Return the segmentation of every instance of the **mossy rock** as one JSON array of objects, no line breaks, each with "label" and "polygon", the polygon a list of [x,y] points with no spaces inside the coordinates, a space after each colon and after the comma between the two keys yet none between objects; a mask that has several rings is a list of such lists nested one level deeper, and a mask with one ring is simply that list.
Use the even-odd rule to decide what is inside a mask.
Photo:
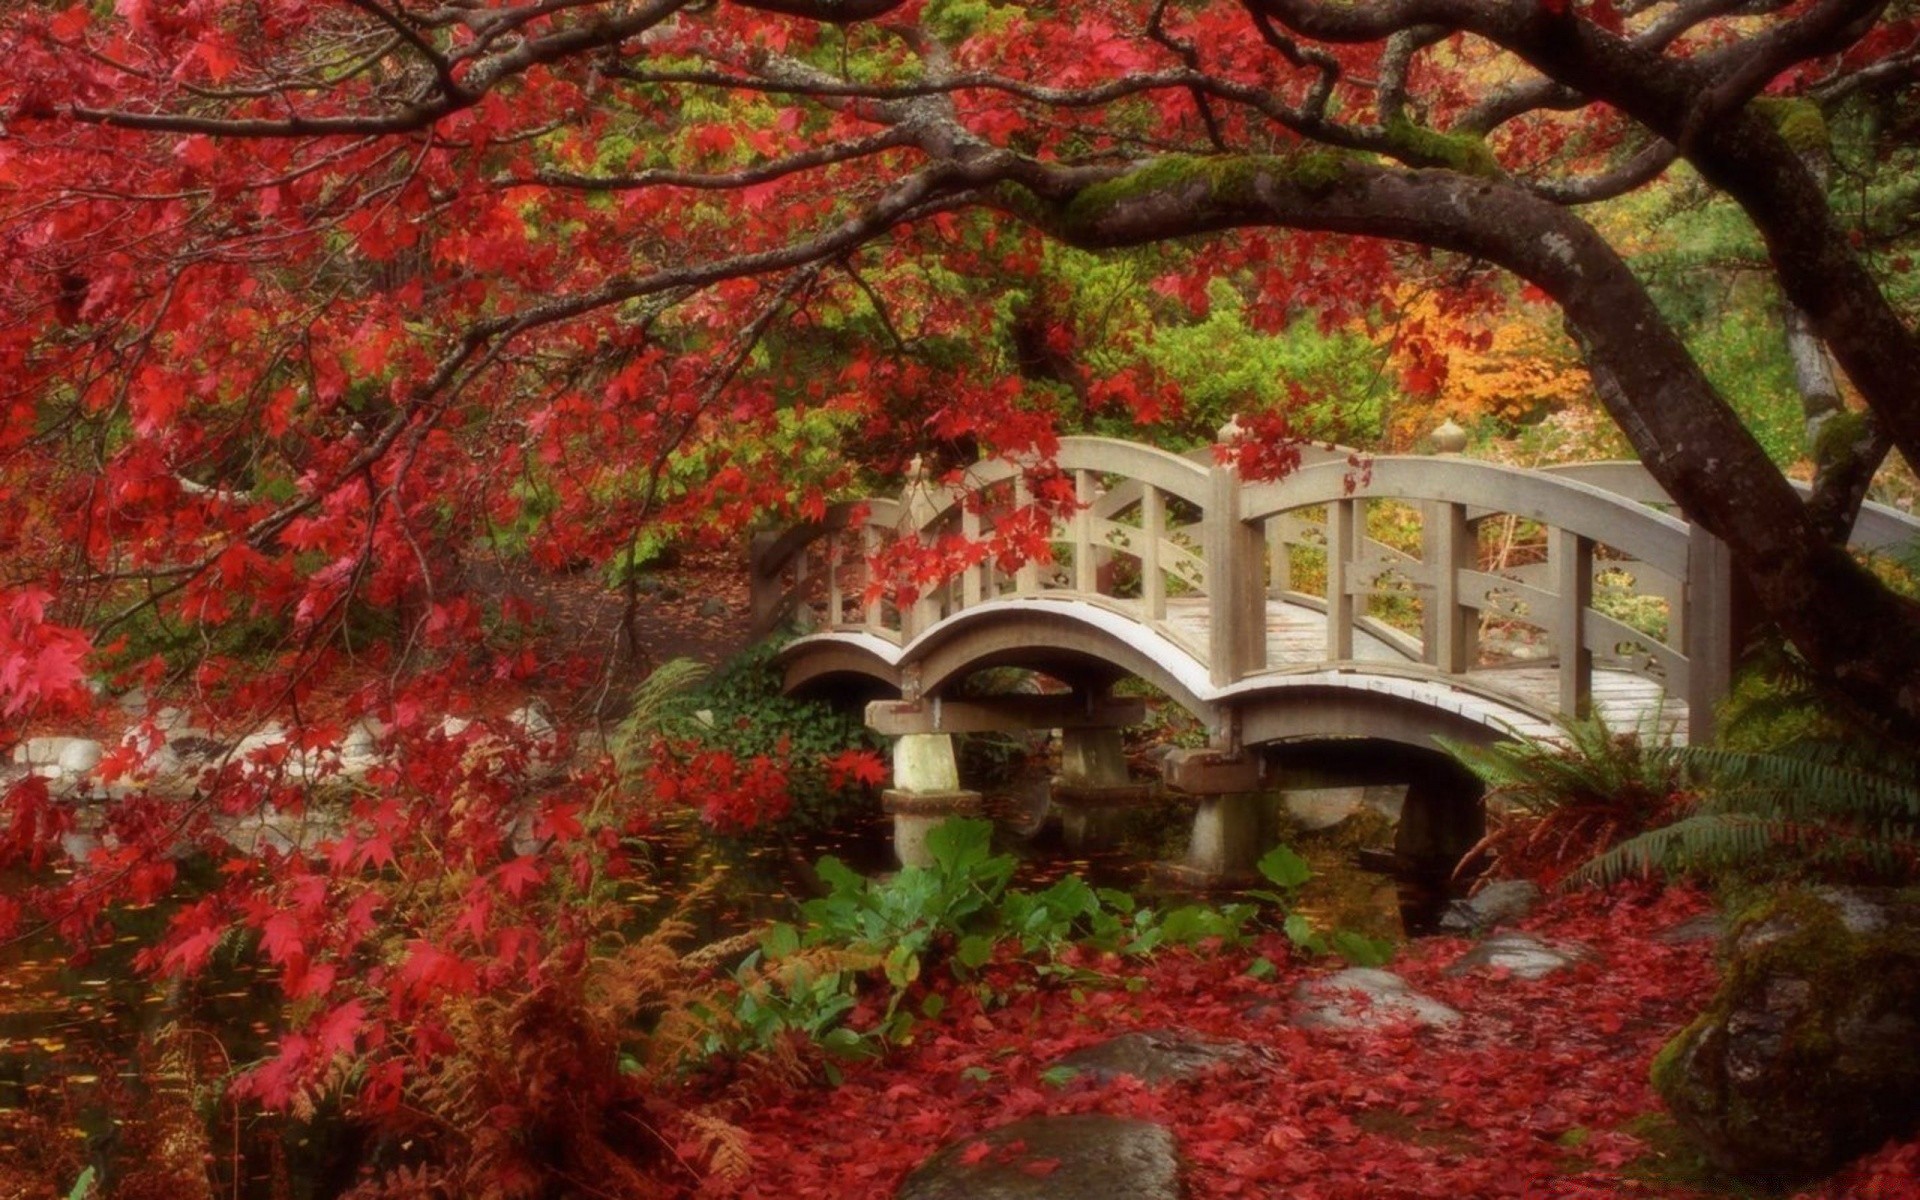
[{"label": "mossy rock", "polygon": [[1788,893],[1764,900],[1738,917],[1730,933],[1726,979],[1710,1008],[1662,1051],[1653,1064],[1652,1079],[1678,1124],[1719,1167],[1738,1176],[1782,1181],[1815,1176],[1920,1125],[1920,890],[1824,889]]}]

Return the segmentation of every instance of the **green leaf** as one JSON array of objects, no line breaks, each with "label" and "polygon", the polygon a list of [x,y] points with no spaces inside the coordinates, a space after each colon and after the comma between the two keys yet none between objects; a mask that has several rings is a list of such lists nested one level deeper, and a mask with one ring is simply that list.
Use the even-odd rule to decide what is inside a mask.
[{"label": "green leaf", "polygon": [[1356,967],[1380,967],[1390,963],[1397,949],[1391,940],[1373,938],[1357,932],[1346,930],[1337,930],[1331,935],[1332,950]]},{"label": "green leaf", "polygon": [[994,1073],[984,1067],[976,1066],[964,1068],[960,1073],[962,1078],[972,1082],[981,1083],[991,1082]]},{"label": "green leaf", "polygon": [[93,1167],[89,1166],[83,1169],[68,1194],[67,1200],[86,1200],[93,1195],[96,1175]]},{"label": "green leaf", "polygon": [[996,939],[986,935],[971,935],[961,939],[955,951],[955,960],[968,969],[976,969],[992,959],[996,945]]},{"label": "green leaf", "polygon": [[830,1056],[841,1061],[856,1061],[877,1057],[879,1050],[859,1033],[846,1027],[839,1027],[829,1031],[818,1040],[822,1050]]},{"label": "green leaf", "polygon": [[1079,1069],[1071,1066],[1059,1065],[1043,1071],[1040,1075],[1041,1082],[1054,1087],[1063,1087],[1082,1074]]},{"label": "green leaf", "polygon": [[793,925],[779,921],[763,932],[760,943],[767,960],[777,960],[791,955],[799,948],[800,940],[798,931]]},{"label": "green leaf", "polygon": [[884,971],[889,982],[896,990],[903,990],[919,978],[921,970],[921,960],[914,945],[903,941],[891,949],[884,960]]},{"label": "green leaf", "polygon": [[929,1020],[936,1020],[943,1013],[947,1003],[944,997],[937,993],[930,993],[924,997],[921,1006],[922,1016]]},{"label": "green leaf", "polygon": [[1281,845],[1274,848],[1259,860],[1257,867],[1263,877],[1284,890],[1291,891],[1303,885],[1312,878],[1313,871],[1307,862],[1287,846]]},{"label": "green leaf", "polygon": [[1245,973],[1248,977],[1260,981],[1272,980],[1277,974],[1277,966],[1269,959],[1263,956],[1255,959],[1247,968]]},{"label": "green leaf", "polygon": [[1324,937],[1313,929],[1310,921],[1302,914],[1296,913],[1288,916],[1283,926],[1283,932],[1294,945],[1311,954],[1320,954],[1326,951],[1326,943]]}]

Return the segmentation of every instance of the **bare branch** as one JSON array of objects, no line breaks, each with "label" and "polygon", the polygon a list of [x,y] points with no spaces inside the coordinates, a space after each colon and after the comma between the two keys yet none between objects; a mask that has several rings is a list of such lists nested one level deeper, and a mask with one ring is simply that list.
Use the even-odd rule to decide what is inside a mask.
[{"label": "bare branch", "polygon": [[1668,142],[1656,139],[1645,146],[1624,163],[1612,170],[1599,175],[1563,180],[1546,180],[1526,181],[1525,186],[1535,195],[1559,204],[1578,205],[1599,202],[1625,194],[1659,177],[1679,157],[1677,148]]}]

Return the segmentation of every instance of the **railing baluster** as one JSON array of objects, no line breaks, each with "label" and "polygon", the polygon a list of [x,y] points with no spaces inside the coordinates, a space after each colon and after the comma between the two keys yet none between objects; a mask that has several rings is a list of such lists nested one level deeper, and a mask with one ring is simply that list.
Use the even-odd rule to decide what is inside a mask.
[{"label": "railing baluster", "polygon": [[843,551],[841,534],[837,532],[827,535],[828,617],[828,628],[838,627],[844,620],[843,597],[841,583],[841,575],[843,568]]},{"label": "railing baluster", "polygon": [[[1030,558],[1018,565],[1015,575],[1015,594],[1021,596],[1035,595],[1040,589],[1039,565]],[[1034,502],[1031,489],[1024,475],[1016,475],[1014,481],[1015,505],[1017,510],[1027,509]]]},{"label": "railing baluster", "polygon": [[1076,509],[1072,524],[1074,564],[1074,586],[1076,591],[1086,595],[1098,591],[1098,567],[1094,555],[1092,535],[1094,493],[1095,485],[1092,471],[1084,469],[1075,470],[1075,489]]},{"label": "railing baluster", "polygon": [[1553,621],[1560,663],[1559,691],[1560,711],[1570,716],[1587,716],[1591,710],[1593,654],[1585,639],[1585,614],[1592,600],[1593,541],[1566,529],[1554,528],[1550,532],[1549,557],[1559,605]]},{"label": "railing baluster", "polygon": [[1160,489],[1149,485],[1143,488],[1141,508],[1144,543],[1140,554],[1140,567],[1142,574],[1143,600],[1148,620],[1157,622],[1166,619],[1166,589],[1160,554],[1162,539],[1165,535],[1165,501]]},{"label": "railing baluster", "polygon": [[1355,607],[1349,584],[1349,568],[1353,561],[1356,541],[1357,500],[1339,499],[1328,503],[1326,531],[1327,617],[1327,658],[1333,661],[1344,661],[1353,658],[1353,623]]},{"label": "railing baluster", "polygon": [[883,626],[883,611],[881,599],[874,592],[875,579],[872,563],[879,550],[880,542],[878,531],[871,526],[863,525],[861,529],[862,563],[861,577],[864,600],[863,615],[864,624],[869,631],[880,631]]},{"label": "railing baluster", "polygon": [[1268,519],[1264,524],[1268,559],[1268,596],[1274,599],[1282,599],[1291,588],[1290,546],[1285,537],[1286,517],[1277,515]]},{"label": "railing baluster", "polygon": [[[990,589],[991,581],[992,561],[988,558],[973,566],[966,569],[962,576],[960,608],[969,608],[979,604],[983,597],[983,586]],[[982,531],[982,520],[975,504],[962,500],[961,529],[963,539],[970,545],[978,545]]]},{"label": "railing baluster", "polygon": [[1431,642],[1427,648],[1427,659],[1445,673],[1461,673],[1473,666],[1474,650],[1470,640],[1470,619],[1477,627],[1477,611],[1461,604],[1460,571],[1478,568],[1473,554],[1476,544],[1468,524],[1464,506],[1446,501],[1429,506],[1426,553],[1433,580],[1433,611],[1430,615]]}]

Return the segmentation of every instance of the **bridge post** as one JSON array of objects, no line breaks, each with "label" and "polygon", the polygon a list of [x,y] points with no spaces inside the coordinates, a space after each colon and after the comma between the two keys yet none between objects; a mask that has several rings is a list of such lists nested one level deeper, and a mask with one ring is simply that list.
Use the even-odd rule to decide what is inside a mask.
[{"label": "bridge post", "polygon": [[950,818],[975,815],[980,811],[981,794],[961,788],[951,734],[911,733],[898,736],[893,747],[893,787],[882,793],[883,810],[893,817],[895,854],[903,866],[929,866],[933,862],[925,841],[932,830]]},{"label": "bridge post", "polygon": [[1473,666],[1476,651],[1471,634],[1472,625],[1477,624],[1477,611],[1461,603],[1460,572],[1478,567],[1473,557],[1477,547],[1462,504],[1438,502],[1428,505],[1423,534],[1425,555],[1431,575],[1433,611],[1429,614],[1427,660],[1448,674],[1464,672]]},{"label": "bridge post", "polygon": [[1209,663],[1211,683],[1222,687],[1266,667],[1264,536],[1260,529],[1241,519],[1241,488],[1237,473],[1230,465],[1215,465],[1210,472],[1210,500],[1204,516],[1209,620]]},{"label": "bridge post", "polygon": [[1558,600],[1554,626],[1559,662],[1559,709],[1570,718],[1590,715],[1594,655],[1585,635],[1586,613],[1592,601],[1593,541],[1572,531],[1556,528],[1550,531],[1549,558]]},{"label": "bridge post", "polygon": [[1361,500],[1348,498],[1333,500],[1327,504],[1326,536],[1327,622],[1327,659],[1338,662],[1353,659],[1353,623],[1355,612],[1354,598],[1349,583],[1349,567],[1354,561],[1360,526],[1365,518]]}]

